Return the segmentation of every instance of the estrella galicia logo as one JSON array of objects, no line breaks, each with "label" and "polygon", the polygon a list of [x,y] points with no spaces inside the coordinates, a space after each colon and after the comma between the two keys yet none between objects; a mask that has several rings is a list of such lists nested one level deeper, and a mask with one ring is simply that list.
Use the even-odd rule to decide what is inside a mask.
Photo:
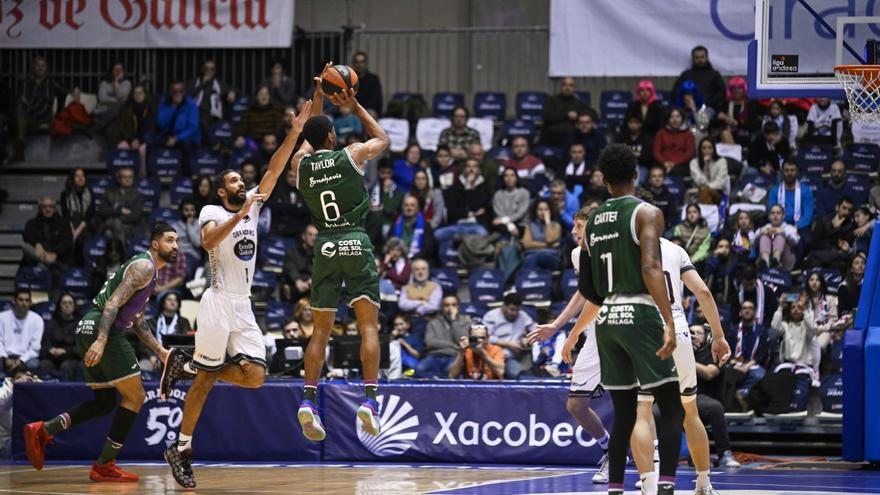
[{"label": "estrella galicia logo", "polygon": [[337,252],[335,243],[329,241],[324,243],[321,247],[321,254],[325,257],[330,258],[336,255],[336,251]]},{"label": "estrella galicia logo", "polygon": [[596,322],[598,324],[603,324],[607,318],[608,308],[608,307],[604,305],[600,307],[600,308],[597,315]]},{"label": "estrella galicia logo", "polygon": [[388,395],[386,400],[384,395],[380,395],[376,398],[381,407],[380,419],[381,427],[381,433],[377,436],[373,436],[363,430],[360,420],[356,419],[356,426],[358,438],[364,447],[376,456],[385,457],[399,455],[410,449],[418,436],[419,417],[413,412],[411,404],[396,395]]},{"label": "estrella galicia logo", "polygon": [[256,244],[251,240],[246,238],[237,242],[234,246],[234,252],[237,257],[242,260],[247,261],[251,260],[254,257],[256,249]]}]

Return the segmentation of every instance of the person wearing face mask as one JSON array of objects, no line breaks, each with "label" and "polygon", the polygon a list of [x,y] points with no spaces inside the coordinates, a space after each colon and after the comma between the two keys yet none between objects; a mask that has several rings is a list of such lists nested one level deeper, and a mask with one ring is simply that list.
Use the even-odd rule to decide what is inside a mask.
[{"label": "person wearing face mask", "polygon": [[152,138],[151,134],[155,119],[155,111],[150,98],[143,85],[136,85],[131,92],[131,94],[124,102],[116,115],[115,123],[108,131],[108,143],[116,143],[117,149],[128,149],[137,150],[140,156],[140,177],[147,176],[146,166],[147,162],[147,144]]},{"label": "person wearing face mask", "polygon": [[795,249],[800,241],[800,237],[796,228],[791,224],[784,222],[785,211],[781,205],[777,204],[770,207],[769,218],[769,223],[758,230],[756,241],[758,245],[759,265],[772,268],[780,268],[785,271],[789,271],[793,268],[795,261]]},{"label": "person wearing face mask", "polygon": [[442,289],[437,283],[430,280],[430,268],[426,260],[418,258],[411,263],[412,280],[401,288],[398,304],[400,311],[422,317],[432,315],[440,310]]},{"label": "person wearing face mask", "polygon": [[685,119],[684,114],[680,108],[673,108],[668,115],[667,124],[656,133],[653,144],[653,155],[655,160],[665,168],[667,174],[672,174],[683,176],[689,174],[688,163],[696,154],[695,150],[694,135]]},{"label": "person wearing face mask", "polygon": [[459,313],[460,302],[456,295],[447,295],[442,299],[441,314],[429,322],[425,334],[424,350],[421,360],[416,369],[415,376],[419,378],[445,378],[449,376],[450,368],[460,348],[458,343],[461,337],[468,337],[471,322],[469,318]]},{"label": "person wearing face mask", "polygon": [[657,98],[655,89],[652,81],[646,79],[640,81],[637,86],[635,92],[635,97],[628,107],[625,116],[625,121],[630,123],[630,119],[636,117],[643,123],[642,130],[652,139],[657,132],[665,123],[665,111],[662,104]]},{"label": "person wearing face mask", "polygon": [[728,166],[726,158],[719,156],[714,143],[711,138],[703,138],[700,142],[698,149],[698,155],[690,161],[690,175],[698,195],[698,201],[703,204],[720,204],[722,196],[730,194],[730,178],[728,172]]},{"label": "person wearing face mask", "polygon": [[477,130],[467,126],[467,121],[469,117],[469,112],[464,106],[457,106],[453,109],[452,116],[452,125],[441,132],[437,146],[447,146],[452,157],[457,160],[465,159],[468,155],[468,147],[474,143],[480,143],[480,136]]}]

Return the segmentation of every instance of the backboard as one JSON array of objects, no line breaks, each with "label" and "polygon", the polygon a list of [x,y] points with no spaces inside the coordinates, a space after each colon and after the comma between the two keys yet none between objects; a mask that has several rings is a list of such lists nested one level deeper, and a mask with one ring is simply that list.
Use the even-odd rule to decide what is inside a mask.
[{"label": "backboard", "polygon": [[880,3],[875,0],[755,0],[755,39],[749,46],[749,96],[760,98],[781,97],[824,97],[843,99],[844,93],[835,76],[834,69],[835,65],[865,64],[868,59],[865,48],[868,40],[880,39]]}]

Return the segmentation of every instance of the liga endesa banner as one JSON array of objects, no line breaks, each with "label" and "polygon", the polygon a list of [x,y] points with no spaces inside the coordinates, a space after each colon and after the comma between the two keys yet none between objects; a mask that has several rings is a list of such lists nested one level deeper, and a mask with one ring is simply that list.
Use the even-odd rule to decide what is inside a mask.
[{"label": "liga endesa banner", "polygon": [[[320,444],[305,440],[295,414],[302,397],[302,383],[267,383],[259,389],[246,389],[218,382],[208,397],[194,435],[195,457],[200,460],[231,461],[320,461]],[[166,402],[158,397],[158,383],[145,383],[147,398],[120,454],[120,459],[162,461],[164,450],[176,441],[183,414],[183,407],[188,385],[175,390]],[[15,459],[26,459],[21,431],[25,423],[50,418],[93,396],[91,390],[83,383],[24,383],[15,385],[13,396],[12,452]],[[112,414],[57,434],[47,449],[47,460],[92,460],[98,455],[109,430]]]},{"label": "liga endesa banner", "polygon": [[0,0],[0,45],[4,48],[142,48],[217,47],[233,48],[252,47],[290,47],[294,22],[294,0],[4,0]]},{"label": "liga endesa banner", "polygon": [[[747,70],[747,43],[754,38],[754,0],[615,0],[611,1],[579,0],[551,0],[550,23],[550,56],[549,71],[551,76],[675,76],[690,65],[690,49],[698,44],[709,48],[711,62],[716,69],[727,74],[745,74]],[[813,31],[813,25],[808,25],[802,31]]]},{"label": "liga endesa banner", "polygon": [[[363,397],[362,387],[353,385],[325,386],[322,393],[324,422],[328,432],[324,447],[324,460],[329,461],[395,461],[539,464],[596,464],[603,453],[593,439],[578,426],[566,411],[567,387],[529,384],[497,385],[478,383],[382,385],[379,391],[383,429],[379,437],[373,437],[363,431],[356,419],[355,412]],[[592,404],[610,431],[613,408],[609,399],[592,400]]]}]

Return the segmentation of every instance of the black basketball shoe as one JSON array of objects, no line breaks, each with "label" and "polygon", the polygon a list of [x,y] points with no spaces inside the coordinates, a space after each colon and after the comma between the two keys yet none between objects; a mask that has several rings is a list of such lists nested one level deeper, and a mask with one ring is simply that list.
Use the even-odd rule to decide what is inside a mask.
[{"label": "black basketball shoe", "polygon": [[177,381],[181,379],[192,379],[195,375],[185,370],[185,363],[192,361],[192,356],[186,351],[179,348],[173,347],[170,352],[166,362],[163,368],[160,380],[160,395],[163,399],[167,398]]},{"label": "black basketball shoe", "polygon": [[192,469],[192,449],[187,449],[183,451],[179,451],[176,443],[164,451],[164,457],[171,468],[172,475],[178,484],[183,487],[188,489],[192,489],[196,487],[196,483]]}]

